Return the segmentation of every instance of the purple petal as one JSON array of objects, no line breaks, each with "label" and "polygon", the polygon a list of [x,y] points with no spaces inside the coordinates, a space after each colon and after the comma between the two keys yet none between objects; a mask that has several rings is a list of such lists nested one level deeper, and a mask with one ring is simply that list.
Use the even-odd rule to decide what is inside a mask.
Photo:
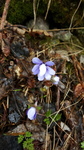
[{"label": "purple petal", "polygon": [[51,61],[47,61],[45,64],[48,66],[52,66],[56,64],[55,63]]},{"label": "purple petal", "polygon": [[38,73],[38,79],[39,81],[43,81],[45,77],[44,75],[42,76],[41,77]]},{"label": "purple petal", "polygon": [[51,79],[51,75],[50,74],[46,72],[45,77],[46,80],[50,80]]},{"label": "purple petal", "polygon": [[39,65],[35,65],[32,69],[33,74],[35,75],[39,73]]},{"label": "purple petal", "polygon": [[44,63],[39,59],[40,58],[35,57],[32,59],[32,61],[33,63],[38,64]]},{"label": "purple petal", "polygon": [[51,75],[55,75],[55,71],[51,68],[47,66],[46,69],[47,67],[47,71],[45,71]]},{"label": "purple petal", "polygon": [[29,109],[28,109],[27,113],[27,117],[31,120],[37,119],[36,118],[36,108],[32,107]]},{"label": "purple petal", "polygon": [[39,71],[40,69],[39,75],[42,76],[46,73],[46,66],[47,65],[43,64],[41,66],[40,64]]}]

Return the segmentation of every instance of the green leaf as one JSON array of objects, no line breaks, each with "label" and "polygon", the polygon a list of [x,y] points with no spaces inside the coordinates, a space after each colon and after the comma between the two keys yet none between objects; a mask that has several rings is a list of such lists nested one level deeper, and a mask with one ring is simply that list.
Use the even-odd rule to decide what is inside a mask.
[{"label": "green leaf", "polygon": [[59,121],[61,118],[62,114],[57,114],[55,118],[55,121]]},{"label": "green leaf", "polygon": [[51,116],[53,120],[53,117],[55,121],[59,121],[61,119],[61,115],[63,114],[58,114],[56,115],[57,114]]},{"label": "green leaf", "polygon": [[35,145],[32,144],[28,145],[28,150],[34,150],[34,146]]},{"label": "green leaf", "polygon": [[19,135],[18,139],[18,143],[21,143],[23,141],[24,137],[24,135]]},{"label": "green leaf", "polygon": [[27,131],[25,134],[26,135],[24,136],[29,138],[33,135],[31,133]]},{"label": "green leaf", "polygon": [[46,95],[43,96],[44,98],[48,96]]},{"label": "green leaf", "polygon": [[15,89],[12,91],[21,91],[21,89]]},{"label": "green leaf", "polygon": [[28,144],[31,144],[33,141],[33,139],[31,138],[27,138],[26,140]]},{"label": "green leaf", "polygon": [[34,139],[31,138],[32,136],[31,132],[27,131],[26,133],[25,131],[25,135],[19,135],[18,138],[18,143],[24,142],[23,143],[23,147],[25,150],[25,148],[29,150],[34,150],[34,146],[32,142],[33,142]]},{"label": "green leaf", "polygon": [[32,106],[28,105],[28,109]]},{"label": "green leaf", "polygon": [[50,118],[45,118],[44,121],[48,126],[50,123]]},{"label": "green leaf", "polygon": [[25,148],[29,150],[34,150],[34,146],[31,140],[29,139],[27,139],[27,140],[23,142],[23,148]]},{"label": "green leaf", "polygon": [[81,143],[81,148],[84,148],[84,141],[82,142]]},{"label": "green leaf", "polygon": [[37,106],[37,110],[41,110],[42,107],[41,106]]},{"label": "green leaf", "polygon": [[23,148],[27,148],[28,146],[27,141],[24,141],[23,144]]},{"label": "green leaf", "polygon": [[48,117],[51,115],[51,110],[50,110],[46,112],[45,116]]}]

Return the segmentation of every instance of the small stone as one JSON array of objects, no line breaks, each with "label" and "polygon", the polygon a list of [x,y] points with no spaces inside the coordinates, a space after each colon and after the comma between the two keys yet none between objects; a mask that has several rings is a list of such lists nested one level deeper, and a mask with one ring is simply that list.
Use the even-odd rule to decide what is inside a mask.
[{"label": "small stone", "polygon": [[10,121],[10,122],[15,123],[16,123],[20,120],[20,116],[15,110],[14,112],[8,115],[8,117]]}]

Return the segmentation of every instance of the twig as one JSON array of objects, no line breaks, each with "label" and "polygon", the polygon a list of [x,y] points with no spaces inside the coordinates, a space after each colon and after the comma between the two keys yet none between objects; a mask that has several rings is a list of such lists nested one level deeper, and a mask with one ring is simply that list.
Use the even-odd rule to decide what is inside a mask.
[{"label": "twig", "polygon": [[59,110],[60,100],[60,90],[58,86],[57,92],[57,96],[56,105],[56,109]]},{"label": "twig", "polygon": [[54,125],[53,132],[53,150],[55,150],[55,127]]},{"label": "twig", "polygon": [[[26,26],[20,25],[11,25],[2,29],[0,29],[0,32],[2,32],[6,30],[13,30],[13,32],[15,27],[16,27],[18,31],[18,28],[24,29],[23,28],[25,29],[25,33],[26,31],[30,33],[31,32]],[[70,28],[64,28],[62,29],[55,29],[45,30],[48,32],[53,32],[64,31],[68,31],[69,29]],[[69,30],[83,30],[84,28],[84,27],[74,27],[76,28],[72,28]],[[39,31],[40,30],[36,30],[34,31],[33,29],[33,32]],[[42,30],[41,29],[41,31],[42,31]],[[44,31],[44,30],[43,29],[43,31]]]},{"label": "twig", "polygon": [[33,0],[33,10],[34,16],[34,20],[32,28],[35,26],[36,20],[36,0]]},{"label": "twig", "polygon": [[47,8],[47,11],[45,16],[45,20],[46,20],[49,10],[51,2],[51,0],[49,0]]},{"label": "twig", "polygon": [[84,11],[83,9],[83,14],[80,19],[80,21],[79,19],[73,27],[75,27],[83,20],[84,16]]},{"label": "twig", "polygon": [[[5,4],[4,9],[1,20],[0,30],[2,30],[4,28],[6,17],[7,17],[8,9],[10,1],[11,0],[6,0]],[[2,42],[2,33],[0,33],[0,39]]]},{"label": "twig", "polygon": [[69,27],[69,31],[70,31],[72,26],[74,17],[79,8],[82,1],[83,0],[80,0],[78,5],[71,19],[71,22]]}]

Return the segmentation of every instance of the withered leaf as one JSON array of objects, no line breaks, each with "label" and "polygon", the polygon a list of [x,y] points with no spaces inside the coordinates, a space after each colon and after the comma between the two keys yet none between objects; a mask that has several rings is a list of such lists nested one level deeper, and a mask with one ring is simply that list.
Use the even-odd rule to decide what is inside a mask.
[{"label": "withered leaf", "polygon": [[84,81],[82,84],[80,83],[76,85],[74,92],[75,97],[77,97],[81,95],[82,93],[84,96]]}]

